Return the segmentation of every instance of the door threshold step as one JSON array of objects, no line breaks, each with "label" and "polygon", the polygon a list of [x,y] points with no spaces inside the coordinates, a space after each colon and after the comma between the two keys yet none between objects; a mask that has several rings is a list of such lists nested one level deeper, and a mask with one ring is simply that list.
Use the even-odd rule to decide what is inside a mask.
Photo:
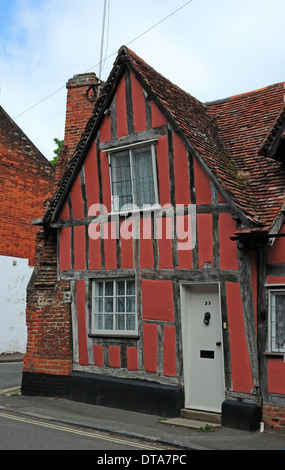
[{"label": "door threshold step", "polygon": [[182,419],[206,422],[206,423],[211,424],[221,425],[221,414],[212,412],[201,411],[197,410],[187,409],[181,409],[180,415]]},{"label": "door threshold step", "polygon": [[222,425],[215,423],[211,423],[207,421],[195,420],[191,419],[177,418],[168,418],[170,419],[165,419],[159,420],[160,423],[173,426],[178,426],[191,429],[199,429],[207,431],[213,430],[220,427]]}]

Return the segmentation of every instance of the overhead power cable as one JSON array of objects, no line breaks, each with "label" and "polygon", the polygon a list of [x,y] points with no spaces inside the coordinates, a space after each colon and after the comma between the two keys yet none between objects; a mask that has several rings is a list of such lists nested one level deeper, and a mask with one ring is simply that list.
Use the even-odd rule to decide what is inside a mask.
[{"label": "overhead power cable", "polygon": [[[124,45],[128,46],[149,32],[174,15],[178,12],[184,8],[194,0],[190,0],[178,8],[158,22],[137,36],[127,43]],[[33,109],[59,92],[67,87],[64,85],[33,105],[12,119],[16,119]],[[88,69],[85,73],[89,72],[95,68],[102,65],[102,62],[104,62],[118,53],[115,51],[107,57],[105,57],[103,61],[101,58],[100,62]]]}]

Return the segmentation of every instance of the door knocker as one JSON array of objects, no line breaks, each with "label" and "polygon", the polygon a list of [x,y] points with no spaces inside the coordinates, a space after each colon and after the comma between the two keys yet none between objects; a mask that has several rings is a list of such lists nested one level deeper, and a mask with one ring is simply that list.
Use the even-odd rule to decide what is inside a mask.
[{"label": "door knocker", "polygon": [[210,322],[211,316],[212,315],[208,312],[206,312],[204,316],[204,324],[208,326]]}]

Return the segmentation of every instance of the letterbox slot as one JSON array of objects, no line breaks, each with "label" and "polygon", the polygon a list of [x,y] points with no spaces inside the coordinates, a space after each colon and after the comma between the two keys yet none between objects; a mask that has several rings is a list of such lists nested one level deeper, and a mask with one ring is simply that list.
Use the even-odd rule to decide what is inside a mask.
[{"label": "letterbox slot", "polygon": [[214,359],[214,351],[206,350],[200,350],[200,358],[203,358]]}]

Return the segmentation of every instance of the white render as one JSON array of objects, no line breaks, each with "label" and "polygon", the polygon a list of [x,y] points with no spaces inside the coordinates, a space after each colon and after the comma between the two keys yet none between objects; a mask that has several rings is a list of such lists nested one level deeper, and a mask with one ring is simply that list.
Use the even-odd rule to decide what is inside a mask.
[{"label": "white render", "polygon": [[26,316],[26,292],[28,283],[32,274],[33,268],[28,266],[28,260],[14,257],[0,256],[0,323],[0,354],[6,353],[9,354],[18,352],[24,354],[26,350],[27,339]]}]

